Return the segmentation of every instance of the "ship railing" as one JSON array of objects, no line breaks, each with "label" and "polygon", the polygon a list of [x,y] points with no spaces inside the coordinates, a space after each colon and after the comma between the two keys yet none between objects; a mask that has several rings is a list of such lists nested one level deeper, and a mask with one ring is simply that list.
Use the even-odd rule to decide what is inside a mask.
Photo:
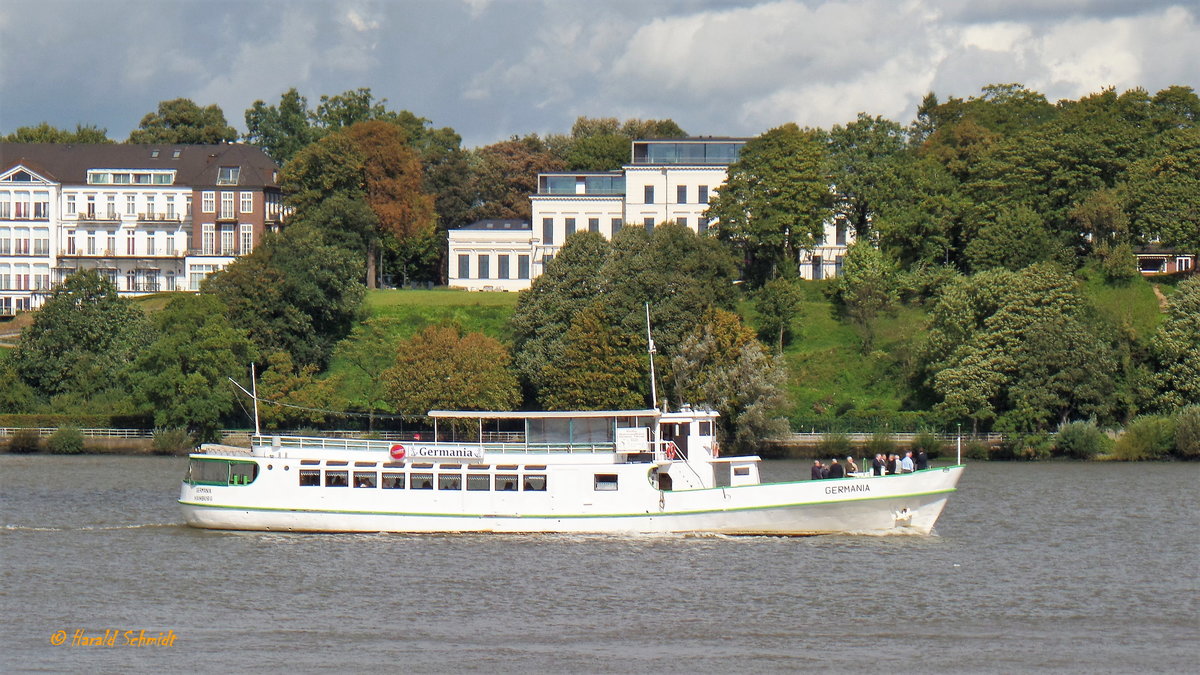
[{"label": "ship railing", "polygon": [[[282,448],[308,450],[348,450],[382,452],[388,452],[398,442],[390,440],[260,435],[252,438],[253,445],[263,447],[277,445]],[[615,446],[613,442],[597,443],[535,443],[513,442],[486,442],[481,445],[485,453],[504,454],[582,454],[611,453],[615,452]],[[472,442],[439,441],[436,445],[478,447],[480,443]],[[412,440],[403,440],[398,444],[425,445],[435,445],[432,441]]]}]

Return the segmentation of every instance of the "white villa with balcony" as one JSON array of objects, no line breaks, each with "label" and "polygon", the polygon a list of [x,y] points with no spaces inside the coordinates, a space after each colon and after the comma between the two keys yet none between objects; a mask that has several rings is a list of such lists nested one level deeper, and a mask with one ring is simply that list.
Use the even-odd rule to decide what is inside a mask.
[{"label": "white villa with balcony", "polygon": [[[530,196],[532,221],[482,221],[449,231],[448,285],[469,290],[495,290],[516,291],[528,288],[562,246],[567,236],[586,229],[610,238],[624,226],[652,228],[664,222],[678,222],[701,234],[709,230],[708,203],[726,179],[728,166],[736,161],[747,138],[703,138],[640,140],[632,142],[631,162],[618,171],[545,173],[538,176],[538,192]],[[824,242],[806,255],[799,270],[804,278],[827,278],[840,272],[841,259],[852,236],[845,227],[829,223]]]},{"label": "white villa with balcony", "polygon": [[235,144],[206,145],[40,144],[1,143],[0,148],[0,317],[36,308],[62,280],[78,269],[94,269],[110,279],[122,295],[138,295],[162,291],[198,290],[201,279],[253,249],[266,228],[277,226],[284,215],[275,164],[257,147]]}]

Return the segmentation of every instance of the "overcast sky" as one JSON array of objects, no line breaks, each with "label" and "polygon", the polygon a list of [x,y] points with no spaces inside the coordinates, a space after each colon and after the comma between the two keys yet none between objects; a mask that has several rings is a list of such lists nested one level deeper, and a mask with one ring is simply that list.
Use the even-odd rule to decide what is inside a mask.
[{"label": "overcast sky", "polygon": [[1103,90],[1141,87],[1153,93],[1174,83],[1200,89],[1200,3],[1196,0],[779,0],[775,2],[691,0],[0,0],[0,134],[44,121],[68,129],[81,122],[106,128],[110,137],[121,141],[159,101],[182,97],[221,107],[230,123],[244,132],[244,111],[258,98],[275,105],[284,91],[295,86],[314,108],[320,96],[368,86],[393,109],[406,109],[459,132],[468,148],[528,133],[568,132],[577,115],[673,119],[695,135],[755,135],[787,121],[826,128],[851,121],[860,110],[908,124],[925,93],[968,98],[990,83],[1020,82],[1056,101]]}]

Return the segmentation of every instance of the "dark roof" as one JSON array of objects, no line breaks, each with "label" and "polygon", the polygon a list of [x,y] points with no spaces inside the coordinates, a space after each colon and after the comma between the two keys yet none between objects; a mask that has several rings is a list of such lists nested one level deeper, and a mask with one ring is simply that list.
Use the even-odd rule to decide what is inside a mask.
[{"label": "dark roof", "polygon": [[1134,251],[1135,255],[1192,255],[1189,251],[1182,250],[1178,248],[1168,247],[1157,243],[1134,247]]},{"label": "dark roof", "polygon": [[0,173],[20,164],[63,185],[87,185],[87,170],[100,169],[176,169],[175,185],[199,187],[216,186],[219,167],[240,167],[239,187],[279,187],[274,176],[279,167],[259,147],[244,144],[188,145],[164,144],[57,144],[45,143],[27,144],[0,142]]},{"label": "dark roof", "polygon": [[484,219],[456,228],[462,230],[532,230],[531,224],[527,221],[516,219]]}]

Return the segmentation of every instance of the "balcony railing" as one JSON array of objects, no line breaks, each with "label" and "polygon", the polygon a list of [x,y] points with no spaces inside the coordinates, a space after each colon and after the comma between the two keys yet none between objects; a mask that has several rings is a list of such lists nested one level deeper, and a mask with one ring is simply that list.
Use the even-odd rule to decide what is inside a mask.
[{"label": "balcony railing", "polygon": [[182,218],[179,214],[170,215],[163,213],[139,213],[137,218],[139,222],[182,222]]},{"label": "balcony railing", "polygon": [[76,219],[80,222],[104,222],[108,223],[115,222],[120,222],[122,218],[119,214],[101,214],[95,213],[91,214],[85,213],[79,213]]},{"label": "balcony railing", "polygon": [[[190,254],[188,249],[167,248],[162,250],[148,251],[131,253],[108,250],[98,250],[90,253],[85,250],[77,250],[73,252],[65,249],[59,250],[58,258],[182,258]],[[189,251],[194,255],[197,251]]]}]

